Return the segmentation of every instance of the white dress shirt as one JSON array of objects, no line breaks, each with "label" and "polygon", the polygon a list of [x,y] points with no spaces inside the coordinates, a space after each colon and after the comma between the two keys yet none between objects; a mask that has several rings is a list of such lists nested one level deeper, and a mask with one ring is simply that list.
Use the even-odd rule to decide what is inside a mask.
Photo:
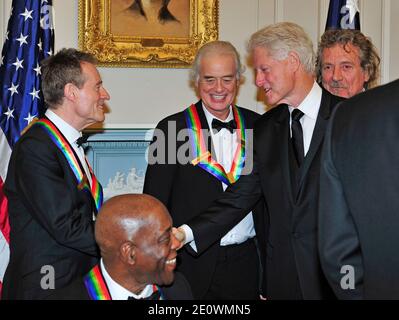
[{"label": "white dress shirt", "polygon": [[[304,151],[304,155],[306,156],[310,146],[311,141],[317,118],[320,107],[322,95],[322,90],[320,86],[315,82],[311,90],[305,98],[299,105],[297,108],[305,114],[299,120],[301,124],[303,133]],[[290,115],[295,108],[288,106]],[[291,123],[292,121],[290,116],[290,133],[292,138]]]},{"label": "white dress shirt", "polygon": [[83,148],[78,146],[76,142],[77,139],[82,136],[81,132],[80,132],[74,128],[66,122],[51,110],[48,108],[45,114],[47,118],[51,120],[65,137],[72,147],[77,155],[81,164],[84,169],[89,182],[91,187],[92,181],[91,176],[86,160]]},{"label": "white dress shirt", "polygon": [[[212,120],[215,118],[223,122],[227,122],[234,119],[231,106],[228,117],[224,120],[219,119],[213,115],[203,106],[202,106],[210,129],[214,151],[216,154],[216,161],[224,168],[226,172],[230,172],[234,156],[238,145],[236,132],[232,133],[228,129],[223,128],[217,133],[212,130]],[[246,216],[221,239],[220,244],[222,246],[244,243],[248,239],[254,237],[256,234],[254,227],[253,216],[251,211]],[[186,242],[190,242],[190,244],[196,252],[196,248],[192,230],[188,225],[183,225],[186,235]],[[229,186],[222,182],[221,182],[224,191]]]},{"label": "white dress shirt", "polygon": [[128,300],[129,297],[133,297],[136,299],[143,299],[148,297],[152,295],[153,291],[153,285],[148,285],[143,289],[141,293],[137,295],[131,292],[120,285],[111,278],[106,269],[103,262],[103,259],[101,259],[100,264],[101,271],[105,282],[108,288],[112,300]]}]

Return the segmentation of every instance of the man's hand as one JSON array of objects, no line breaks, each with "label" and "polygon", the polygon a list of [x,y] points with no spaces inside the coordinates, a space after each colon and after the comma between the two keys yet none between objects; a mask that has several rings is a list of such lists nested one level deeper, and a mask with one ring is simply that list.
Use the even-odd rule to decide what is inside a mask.
[{"label": "man's hand", "polygon": [[180,244],[177,249],[178,250],[184,246],[186,237],[184,230],[181,228],[177,228],[173,227],[172,230],[172,232],[175,237],[180,243]]}]

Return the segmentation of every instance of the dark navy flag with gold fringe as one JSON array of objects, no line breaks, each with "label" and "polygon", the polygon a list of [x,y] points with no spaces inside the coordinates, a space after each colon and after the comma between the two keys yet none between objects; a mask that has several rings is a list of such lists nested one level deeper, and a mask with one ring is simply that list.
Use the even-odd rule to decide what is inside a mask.
[{"label": "dark navy flag with gold fringe", "polygon": [[330,0],[330,1],[325,31],[326,30],[335,29],[353,29],[360,30],[360,18],[359,11],[358,0]]}]

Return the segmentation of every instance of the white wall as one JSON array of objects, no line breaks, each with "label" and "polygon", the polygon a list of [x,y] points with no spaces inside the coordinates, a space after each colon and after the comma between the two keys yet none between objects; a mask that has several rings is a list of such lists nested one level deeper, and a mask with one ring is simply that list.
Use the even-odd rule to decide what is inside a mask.
[{"label": "white wall", "polygon": [[387,63],[387,69],[389,69],[390,75],[390,79],[394,79],[399,78],[399,38],[399,21],[398,17],[399,9],[399,1],[395,0],[390,1],[390,8],[389,12],[391,13],[390,20],[390,36],[389,40],[390,46],[390,54],[388,54],[386,58],[389,59],[389,63]]},{"label": "white wall", "polygon": [[[196,100],[195,94],[188,85],[188,69],[106,68],[100,68],[104,83],[111,95],[109,106],[111,111],[106,120],[106,125],[111,127],[137,125],[146,126],[157,123],[161,119],[170,114],[181,110]],[[324,30],[329,0],[219,0],[219,39],[231,41],[235,45],[241,54],[244,62],[246,57],[245,44],[251,34],[265,25],[280,21],[292,21],[302,25],[311,37],[316,47],[319,37]],[[379,51],[382,58],[382,84],[399,78],[399,43],[398,39],[399,29],[399,0],[359,0],[362,32],[371,37]],[[55,45],[57,50],[63,47],[77,47],[78,39],[78,0],[54,0],[56,41]],[[247,68],[245,82],[241,87],[237,102],[240,105],[259,112],[263,112],[264,106],[260,98],[257,98],[257,91],[253,83],[253,72]],[[2,0],[0,4],[0,43],[3,43],[9,12],[11,5],[11,0]]]}]

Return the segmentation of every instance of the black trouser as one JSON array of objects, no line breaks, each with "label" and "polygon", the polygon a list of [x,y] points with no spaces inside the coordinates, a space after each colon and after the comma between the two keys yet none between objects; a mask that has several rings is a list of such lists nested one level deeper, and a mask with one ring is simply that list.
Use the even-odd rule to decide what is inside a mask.
[{"label": "black trouser", "polygon": [[208,300],[212,299],[225,299],[229,300],[240,299],[259,299],[259,259],[254,239],[250,239],[241,244],[224,246],[219,247],[219,254],[214,274],[212,278],[211,285],[204,298]]}]

